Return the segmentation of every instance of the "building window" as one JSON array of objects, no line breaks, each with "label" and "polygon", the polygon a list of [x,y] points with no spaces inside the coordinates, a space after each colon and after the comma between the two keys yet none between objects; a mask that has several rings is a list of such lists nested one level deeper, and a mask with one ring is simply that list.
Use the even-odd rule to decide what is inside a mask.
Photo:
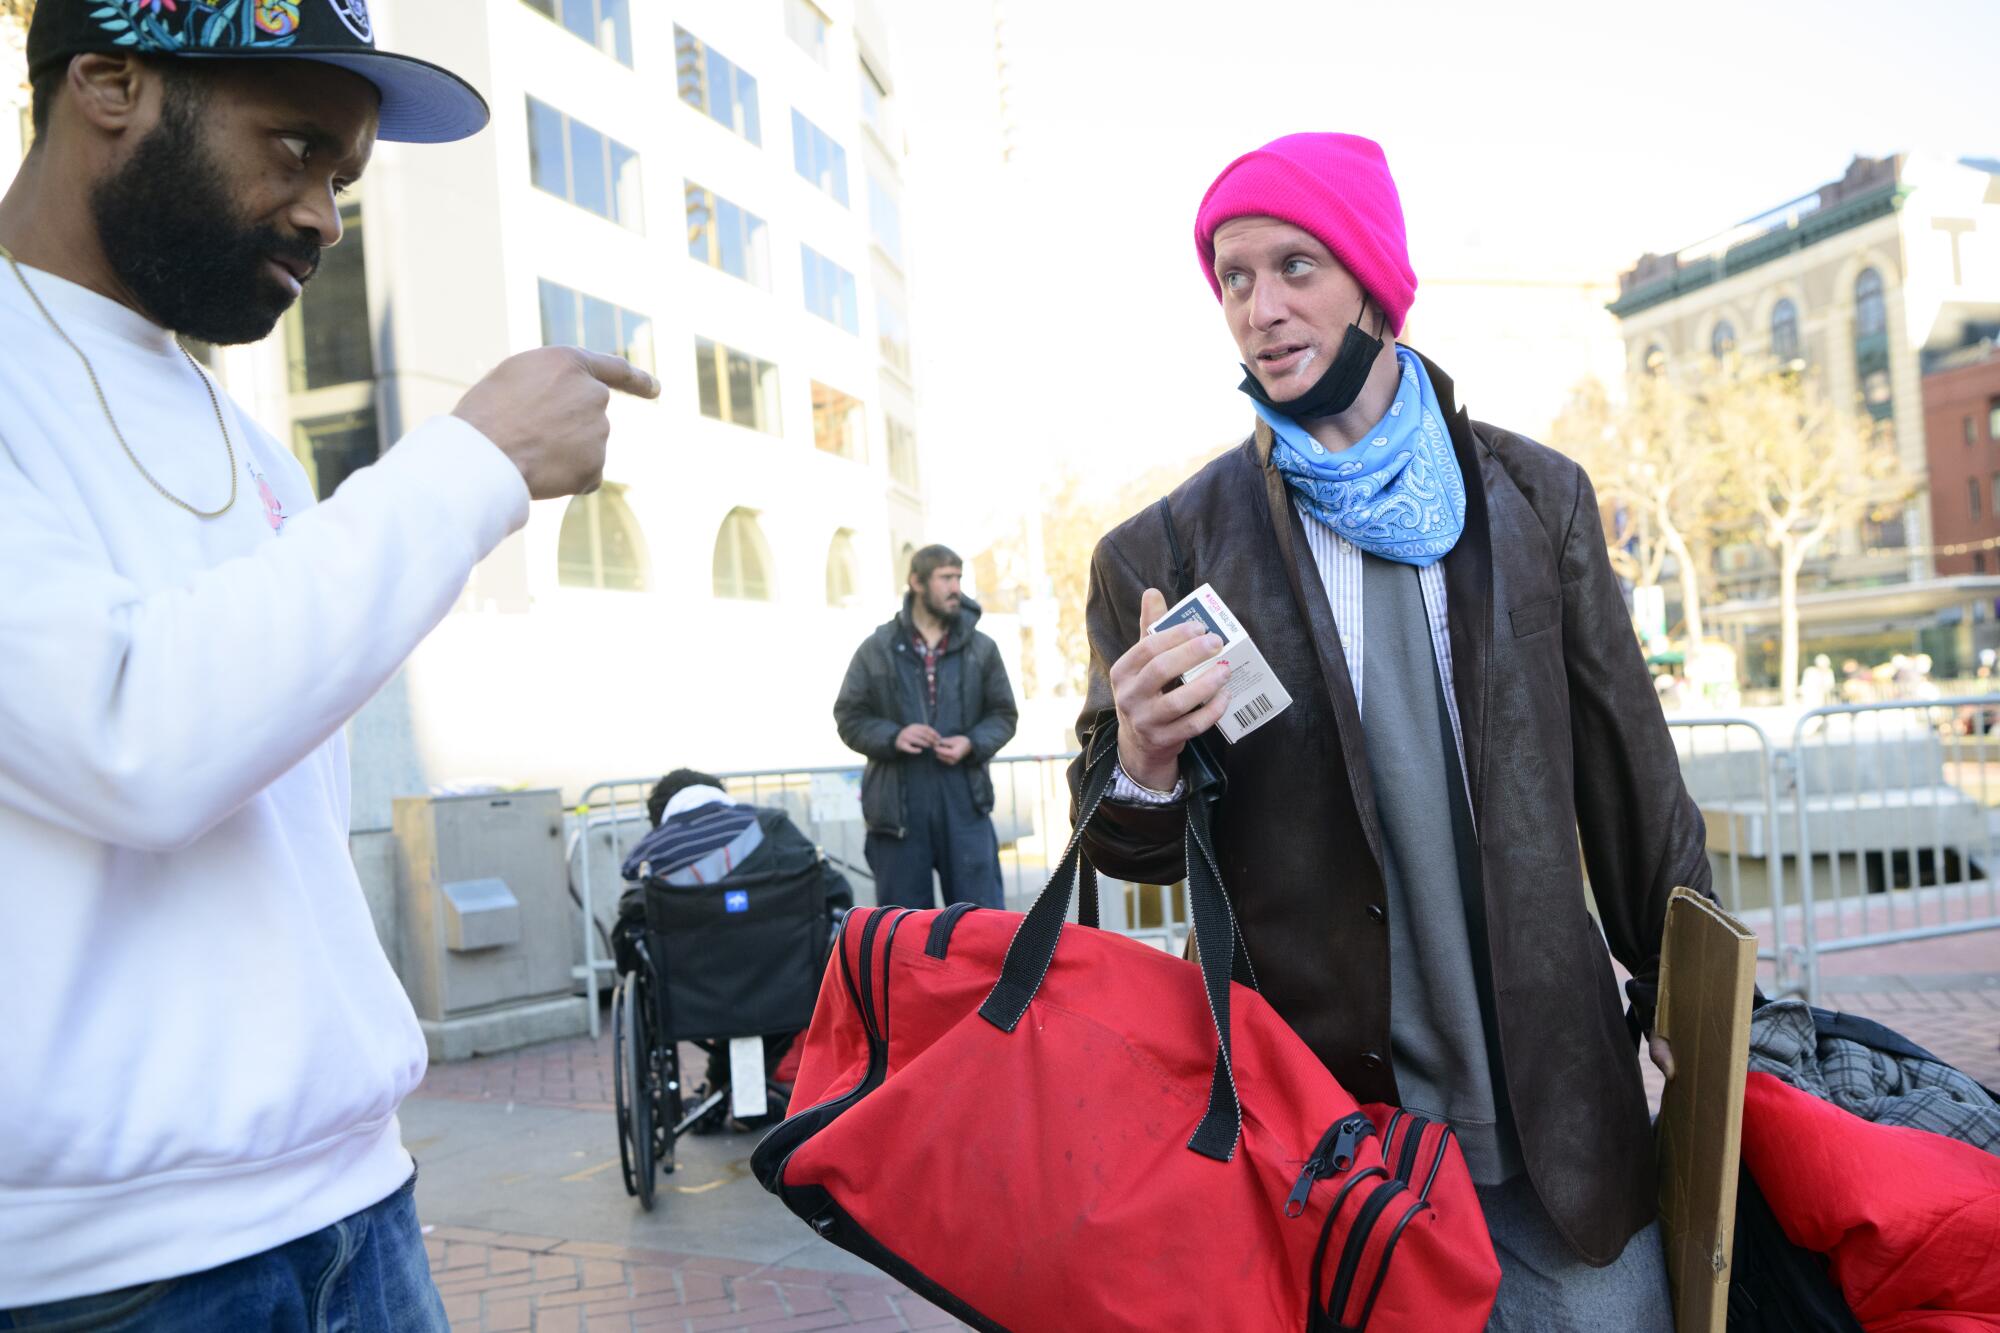
[{"label": "building window", "polygon": [[1863,520],[1863,546],[1874,549],[1879,554],[1893,554],[1898,552],[1907,544],[1903,516],[1899,513],[1891,517],[1880,520]]},{"label": "building window", "polygon": [[871,232],[877,246],[894,262],[900,266],[902,262],[902,239],[900,210],[896,197],[871,171],[868,178],[869,214]]},{"label": "building window", "polygon": [[695,342],[700,410],[704,416],[772,434],[781,434],[777,366],[698,335]]},{"label": "building window", "polygon": [[1891,417],[1893,409],[1893,393],[1890,375],[1886,368],[1864,369],[1862,377],[1862,389],[1864,401],[1871,415],[1879,422]]},{"label": "building window", "polygon": [[1772,357],[1781,364],[1789,364],[1799,358],[1799,323],[1797,307],[1789,298],[1778,301],[1772,312],[1770,339]]},{"label": "building window", "polygon": [[756,79],[676,24],[675,33],[677,79],[680,98],[753,144],[762,145]]},{"label": "building window", "polygon": [[685,188],[690,257],[768,290],[770,283],[768,244],[765,220],[736,204],[688,180]]},{"label": "building window", "polygon": [[912,491],[919,489],[920,477],[915,436],[913,429],[891,415],[885,418],[889,467],[892,480]]},{"label": "building window", "polygon": [[786,31],[791,40],[823,67],[828,64],[827,45],[829,19],[809,0],[786,0]]},{"label": "building window", "polygon": [[529,7],[560,23],[572,33],[628,67],[633,64],[628,0],[525,0]]},{"label": "building window", "polygon": [[380,449],[376,414],[372,406],[355,411],[319,417],[294,423],[292,448],[310,476],[316,498],[323,500],[331,496],[348,476],[378,460]]},{"label": "building window", "polygon": [[[1993,488],[1988,491],[1989,498],[1993,499],[1996,506],[2000,506],[2000,472],[1995,472],[1992,477]],[[2000,509],[1996,509],[1994,517],[2000,518]]]},{"label": "building window", "polygon": [[559,535],[558,578],[559,586],[624,591],[644,591],[646,586],[646,555],[638,523],[624,499],[622,487],[608,483],[595,492],[574,497],[566,508]]},{"label": "building window", "polygon": [[815,381],[811,384],[815,445],[819,450],[858,462],[865,462],[864,408],[859,399]]},{"label": "building window", "polygon": [[773,599],[770,555],[755,514],[750,510],[738,508],[726,517],[716,539],[713,558],[713,593],[715,597],[738,600],[768,601]]},{"label": "building window", "polygon": [[551,346],[580,346],[589,350],[619,356],[650,372],[654,365],[653,332],[650,318],[544,279],[539,285],[543,345]]},{"label": "building window", "polygon": [[1977,436],[1974,418],[1968,415],[1962,419],[1962,428],[1963,442],[1966,447],[1970,447],[1975,444]]},{"label": "building window", "polygon": [[812,312],[853,334],[858,332],[858,299],[856,281],[853,274],[809,247],[802,245],[805,297],[806,307]]},{"label": "building window", "polygon": [[1883,283],[1879,272],[1871,266],[1858,276],[1855,287],[1855,325],[1857,338],[1886,336],[1886,307],[1883,294]]},{"label": "building window", "polygon": [[1987,433],[1989,442],[2000,442],[2000,397],[1989,400],[1989,412],[1987,426]]},{"label": "building window", "polygon": [[531,97],[527,99],[532,177],[535,186],[600,216],[636,231],[643,230],[639,160],[635,150]]},{"label": "building window", "polygon": [[824,132],[794,109],[792,113],[792,121],[795,167],[798,174],[844,206],[849,204],[845,150]]},{"label": "building window", "polygon": [[1879,423],[1888,421],[1893,415],[1893,393],[1889,368],[1885,304],[1882,279],[1878,271],[1871,267],[1860,274],[1855,283],[1855,351],[1858,377],[1867,411]]},{"label": "building window", "polygon": [[882,359],[906,376],[910,373],[911,364],[908,321],[901,308],[885,293],[877,293],[877,315],[880,352]]},{"label": "building window", "polygon": [[888,93],[885,86],[864,59],[859,65],[859,76],[861,107],[865,119],[885,145],[891,141],[888,116]]},{"label": "building window", "polygon": [[322,250],[319,270],[297,302],[296,313],[286,322],[290,391],[297,393],[341,384],[370,381],[374,376],[371,328],[365,278],[365,240],[359,204],[347,204],[340,211],[344,234],[341,244]]},{"label": "building window", "polygon": [[844,529],[836,532],[829,546],[826,570],[826,600],[830,607],[843,608],[857,603],[859,594],[856,557],[852,532]]},{"label": "building window", "polygon": [[1738,339],[1733,324],[1727,320],[1722,320],[1715,325],[1711,337],[1711,354],[1716,361],[1724,361],[1734,350]]},{"label": "building window", "polygon": [[1967,479],[1968,495],[1968,512],[1971,519],[1977,520],[1981,513],[1981,489],[1977,476]]},{"label": "building window", "polygon": [[1641,361],[1641,367],[1646,374],[1657,376],[1665,371],[1667,359],[1664,349],[1658,344],[1648,345]]},{"label": "building window", "polygon": [[1986,555],[1983,551],[1973,553],[1973,569],[1975,573],[1984,574],[1986,570]]}]

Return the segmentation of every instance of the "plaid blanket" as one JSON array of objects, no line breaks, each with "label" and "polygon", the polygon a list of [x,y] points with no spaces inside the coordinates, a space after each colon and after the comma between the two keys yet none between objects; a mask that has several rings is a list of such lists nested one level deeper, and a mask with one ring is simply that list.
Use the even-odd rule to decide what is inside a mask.
[{"label": "plaid blanket", "polygon": [[1941,1133],[2000,1156],[2000,1106],[1975,1080],[1941,1061],[1885,1051],[1857,1041],[1819,1034],[1810,1006],[1796,999],[1770,1002],[1755,1012],[1750,1033],[1749,1070],[1769,1074],[1870,1121]]}]

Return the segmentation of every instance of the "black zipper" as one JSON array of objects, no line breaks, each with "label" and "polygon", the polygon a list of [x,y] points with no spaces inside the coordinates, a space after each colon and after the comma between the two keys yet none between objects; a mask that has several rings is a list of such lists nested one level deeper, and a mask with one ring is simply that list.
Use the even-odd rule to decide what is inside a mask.
[{"label": "black zipper", "polygon": [[876,935],[885,917],[890,915],[890,909],[877,908],[869,917],[864,926],[858,947],[859,959],[858,966],[860,994],[865,1027],[870,1036],[880,1040],[881,1032],[877,1021],[872,984],[873,954],[872,946]]},{"label": "black zipper", "polygon": [[[863,926],[858,951],[860,955],[859,982],[849,964],[846,949],[849,917],[843,921],[837,947],[844,982],[861,1015],[869,1042],[869,1063],[860,1082],[847,1092],[788,1116],[761,1140],[752,1154],[752,1169],[762,1185],[797,1210],[792,1193],[783,1185],[783,1173],[792,1153],[886,1081],[888,1071],[887,1010],[888,982],[887,956],[898,927],[915,910],[873,909]],[[879,1030],[869,987],[874,938],[885,917],[894,916],[885,946],[882,966],[884,990]],[[811,1216],[799,1211],[799,1215],[823,1235],[824,1211]]]},{"label": "black zipper", "polygon": [[1348,1168],[1361,1141],[1375,1132],[1372,1122],[1363,1114],[1357,1111],[1337,1121],[1327,1129],[1302,1168],[1285,1206],[1284,1215],[1294,1219],[1303,1213],[1313,1184],[1318,1180]]},{"label": "black zipper", "polygon": [[1454,1129],[1446,1124],[1440,1137],[1436,1156],[1433,1161],[1419,1198],[1427,1201],[1440,1169],[1448,1147],[1454,1138]]},{"label": "black zipper", "polygon": [[882,978],[882,997],[880,1017],[882,1041],[886,1052],[890,1038],[888,1013],[891,988],[890,965],[895,937],[901,926],[909,917],[915,915],[916,909],[904,909],[896,914],[886,933],[882,947],[882,957],[880,967]]},{"label": "black zipper", "polygon": [[1356,1187],[1370,1179],[1387,1181],[1387,1171],[1379,1165],[1359,1170],[1343,1185],[1330,1205],[1316,1244],[1309,1274],[1309,1330],[1332,1327],[1319,1303],[1326,1254],[1338,1218],[1348,1196]]},{"label": "black zipper", "polygon": [[[879,1086],[887,1075],[887,1046],[874,1029],[872,1016],[862,1002],[862,994],[846,951],[851,916],[844,919],[835,945],[843,980],[857,1013],[862,1017],[869,1048],[868,1064],[860,1081],[851,1089],[809,1108],[792,1113],[760,1141],[752,1155],[752,1169],[765,1189],[792,1203],[781,1180],[792,1152]],[[863,929],[862,960],[866,963],[866,938],[882,913],[873,911]]]},{"label": "black zipper", "polygon": [[1375,1189],[1359,1211],[1343,1248],[1342,1258],[1336,1275],[1331,1296],[1326,1307],[1328,1316],[1338,1327],[1347,1301],[1369,1237],[1384,1211],[1395,1198],[1407,1190],[1405,1183],[1391,1178]]},{"label": "black zipper", "polygon": [[950,939],[955,930],[959,920],[977,905],[970,902],[961,902],[952,905],[941,912],[934,918],[924,951],[930,957],[942,959],[947,957]]},{"label": "black zipper", "polygon": [[1407,1210],[1398,1222],[1385,1245],[1375,1276],[1361,1310],[1355,1327],[1356,1331],[1365,1330],[1380,1292],[1385,1282],[1393,1252],[1407,1227],[1415,1217],[1431,1208],[1429,1202],[1420,1200]]},{"label": "black zipper", "polygon": [[1424,1131],[1433,1123],[1425,1117],[1412,1112],[1394,1177],[1408,1185],[1411,1180]]},{"label": "black zipper", "polygon": [[1382,1151],[1386,1162],[1393,1149],[1396,1133],[1402,1122],[1410,1113],[1399,1107],[1391,1115],[1384,1129]]}]

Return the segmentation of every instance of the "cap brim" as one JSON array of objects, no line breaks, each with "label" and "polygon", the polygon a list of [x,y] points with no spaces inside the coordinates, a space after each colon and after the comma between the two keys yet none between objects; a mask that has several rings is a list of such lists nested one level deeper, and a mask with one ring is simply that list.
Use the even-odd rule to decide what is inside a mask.
[{"label": "cap brim", "polygon": [[178,58],[250,59],[271,58],[304,60],[344,69],[370,82],[381,95],[376,138],[383,141],[432,144],[459,141],[480,132],[490,121],[490,111],[483,97],[465,80],[441,67],[415,57],[386,52],[348,48],[310,48],[286,47],[251,56],[241,50],[189,51],[175,53]]}]

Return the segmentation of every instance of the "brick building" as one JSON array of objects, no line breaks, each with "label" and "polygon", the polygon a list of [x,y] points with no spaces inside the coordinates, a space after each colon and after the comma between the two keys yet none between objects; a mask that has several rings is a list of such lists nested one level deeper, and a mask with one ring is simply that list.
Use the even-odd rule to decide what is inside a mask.
[{"label": "brick building", "polygon": [[1931,481],[1931,512],[1939,575],[2000,573],[2000,346],[1990,336],[1977,343],[1927,359],[1922,384],[1925,435]]}]

